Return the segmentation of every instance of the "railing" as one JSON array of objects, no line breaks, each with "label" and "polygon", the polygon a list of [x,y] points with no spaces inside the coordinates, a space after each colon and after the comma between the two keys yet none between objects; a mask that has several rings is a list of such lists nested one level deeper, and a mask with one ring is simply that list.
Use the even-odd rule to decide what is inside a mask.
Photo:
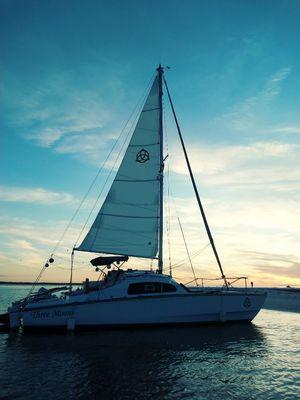
[{"label": "railing", "polygon": [[[196,276],[196,278],[184,284],[187,285],[191,284],[195,282],[198,287],[199,285],[200,287],[199,282],[201,282],[201,287],[204,288],[204,282],[207,281],[223,281],[225,280],[221,277],[215,278],[205,278],[201,277],[197,278]],[[247,281],[248,277],[243,276],[241,277],[226,277],[228,287],[233,288],[233,284],[241,280],[244,280],[244,286],[246,290],[248,286],[247,283]],[[225,287],[224,283],[221,287]]]}]

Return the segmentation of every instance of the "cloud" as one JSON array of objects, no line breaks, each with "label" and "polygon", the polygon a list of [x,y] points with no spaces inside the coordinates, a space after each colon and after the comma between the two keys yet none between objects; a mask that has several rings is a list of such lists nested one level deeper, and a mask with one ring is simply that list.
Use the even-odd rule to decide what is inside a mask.
[{"label": "cloud", "polygon": [[[258,268],[266,267],[274,265],[284,269],[289,261],[297,263],[297,257],[292,254],[297,254],[299,239],[297,234],[300,221],[293,211],[297,205],[296,201],[282,202],[271,202],[264,201],[256,202],[236,200],[229,203],[217,199],[204,197],[203,202],[220,256],[227,275],[249,275],[255,278],[255,282],[278,284],[281,280],[276,278],[279,274],[272,276],[265,270],[265,276],[259,276]],[[68,221],[35,221],[26,219],[2,217],[0,232],[3,238],[1,242],[4,253],[9,256],[2,261],[3,272],[15,265],[23,270],[17,269],[19,275],[16,279],[24,273],[32,279],[52,250],[65,227]],[[193,258],[193,263],[197,276],[212,277],[218,276],[219,272],[210,247],[207,247],[208,239],[194,198],[176,198],[176,204],[191,255],[201,250],[198,255]],[[55,263],[46,274],[48,280],[65,280],[68,273],[70,251],[81,228],[81,224],[73,223],[62,245],[58,250]],[[173,264],[186,258],[186,251],[178,225],[176,213],[171,208],[171,258]],[[89,260],[91,255],[84,253],[76,252],[75,265],[78,270],[76,279],[81,281],[86,273],[90,274]],[[181,267],[174,270],[174,276],[180,278],[183,282],[188,281],[191,273],[189,264],[187,260]],[[151,260],[131,260],[129,265],[133,267],[147,268]],[[165,270],[168,270],[168,251],[166,245],[165,252]],[[297,279],[297,270],[290,269],[290,276]],[[278,255],[275,251],[282,248],[282,254]],[[32,268],[27,271],[28,264]]]},{"label": "cloud", "polygon": [[78,201],[73,195],[66,193],[62,193],[51,191],[41,188],[30,188],[18,187],[0,186],[0,201],[30,203],[34,204],[51,205],[65,204],[70,205],[75,205]]},{"label": "cloud", "polygon": [[[4,235],[10,240],[7,242],[2,242],[2,244],[10,242],[13,240],[19,240],[23,248],[26,247],[26,241],[35,248],[42,246],[42,248],[48,248],[54,247],[66,226],[69,221],[61,220],[59,222],[55,222],[46,220],[40,221],[36,221],[31,219],[12,217],[7,216],[7,217],[2,216],[0,219],[0,234]],[[78,235],[79,226],[75,224],[70,228],[66,237],[66,244],[68,245],[73,242],[74,238]]]},{"label": "cloud", "polygon": [[[120,143],[116,143],[116,134],[112,132],[99,133],[101,132],[99,130],[96,134],[93,130],[83,133],[71,134],[63,137],[60,141],[54,148],[54,152],[61,154],[71,154],[80,160],[98,167],[103,164],[112,148],[115,146],[118,148]],[[112,166],[114,160],[110,157],[105,164],[105,168],[108,168]]]},{"label": "cloud", "polygon": [[300,133],[300,126],[281,126],[283,127],[279,127],[272,130],[272,132],[279,133],[285,133],[287,134],[292,133],[290,134],[296,133]]},{"label": "cloud", "polygon": [[266,265],[256,265],[255,268],[258,272],[265,273],[265,274],[274,275],[285,278],[299,279],[300,282],[300,263],[298,262],[291,262],[289,266],[275,265],[270,266]]},{"label": "cloud", "polygon": [[[226,192],[222,192],[223,198],[219,196],[212,197],[202,196],[202,201],[221,260],[227,275],[238,276],[243,274],[252,276],[255,281],[267,284],[279,284],[278,274],[272,277],[269,273],[265,278],[258,273],[257,267],[279,266],[278,272],[282,266],[282,274],[284,274],[286,265],[299,262],[298,250],[300,237],[299,230],[300,218],[294,211],[297,207],[298,201],[290,196],[283,200],[276,195],[270,200],[260,195],[255,198],[244,197],[242,192],[235,197],[227,198]],[[209,242],[206,234],[197,204],[194,198],[183,198],[175,198],[177,212],[181,219],[189,249],[192,254],[204,247]],[[193,261],[197,276],[218,276],[218,269],[209,245]],[[171,205],[171,242],[173,262],[184,258],[186,253],[180,232],[177,226],[176,215]],[[176,272],[176,276],[186,277],[190,270],[188,262]],[[294,279],[299,278],[299,271],[291,268],[286,274]]]},{"label": "cloud", "polygon": [[[225,241],[232,244],[235,240],[234,248],[241,246],[246,249],[254,243],[257,247],[257,251],[261,251],[261,247],[265,246],[273,255],[274,251],[274,247],[285,249],[283,253],[292,254],[297,254],[297,243],[300,238],[298,228],[300,221],[300,217],[293,212],[297,206],[298,202],[294,199],[286,200],[273,199],[271,202],[266,199],[256,199],[256,201],[251,201],[251,199],[233,199],[229,202],[218,198],[202,198],[202,202],[210,224],[215,232],[223,236]],[[184,228],[192,234],[196,242],[203,238],[207,243],[206,235],[198,208],[197,204],[194,198],[176,198],[177,211],[182,221]],[[176,222],[173,210],[171,216],[174,227]]]},{"label": "cloud", "polygon": [[106,76],[107,72],[103,71],[101,81],[91,81],[90,75],[99,74],[99,66],[93,65],[81,65],[70,70],[57,72],[53,70],[46,75],[33,76],[30,82],[17,79],[8,73],[4,89],[5,105],[5,118],[8,125],[13,127],[20,131],[22,136],[42,147],[53,147],[63,138],[68,135],[89,134],[91,130],[101,130],[104,126],[108,127],[113,118],[111,105],[123,96],[123,88],[122,81],[116,76]]},{"label": "cloud", "polygon": [[28,240],[22,239],[13,239],[15,240],[11,240],[11,243],[10,241],[9,246],[15,248],[23,250],[28,250],[36,252],[37,250],[37,249],[33,247],[33,246]]},{"label": "cloud", "polygon": [[[274,164],[275,165],[263,166],[245,166],[239,170],[237,169],[230,171],[229,169],[221,171],[213,175],[206,175],[204,170],[201,174],[198,174],[200,184],[207,186],[227,186],[228,189],[235,189],[246,190],[247,192],[260,191],[272,193],[272,191],[281,192],[289,192],[298,190],[300,186],[300,172],[297,166],[293,167],[288,165],[279,166]],[[299,198],[299,194],[295,192],[295,197]]]},{"label": "cloud", "polygon": [[[59,99],[56,104],[43,105],[41,104],[35,106],[34,110],[27,110],[27,119],[29,124],[28,131],[26,138],[36,141],[37,144],[43,147],[50,147],[56,144],[66,135],[81,133],[83,137],[85,132],[94,129],[101,129],[110,116],[110,112],[104,107],[103,102],[100,96],[90,91],[80,92],[68,89],[64,95],[64,100]],[[42,113],[41,108],[46,106],[48,110],[47,114]],[[46,102],[46,98],[41,98],[40,103]],[[59,96],[58,92],[55,96]]]},{"label": "cloud", "polygon": [[230,108],[231,109],[219,117],[216,118],[215,121],[221,121],[237,131],[244,131],[250,129],[260,117],[262,111],[267,107],[270,102],[280,94],[281,88],[281,83],[288,77],[291,72],[290,66],[279,70],[268,78],[263,88],[254,95],[246,98],[246,99],[239,102]]},{"label": "cloud", "polygon": [[280,92],[280,83],[286,79],[289,75],[291,71],[291,68],[287,67],[288,68],[283,68],[270,77],[265,86],[263,90],[258,94],[257,99],[260,100],[267,101],[274,97],[276,97]]},{"label": "cloud", "polygon": [[[255,142],[247,145],[230,146],[200,145],[193,145],[189,151],[189,155],[193,171],[199,181],[203,185],[227,185],[252,189],[261,189],[262,185],[268,185],[268,189],[281,190],[292,190],[300,187],[300,166],[299,153],[300,145],[291,143],[269,142]],[[170,170],[181,175],[187,175],[188,171],[183,157],[180,150],[176,148],[170,150]],[[172,162],[176,159],[176,163]]]},{"label": "cloud", "polygon": [[83,136],[79,134],[74,134],[65,138],[55,147],[55,152],[59,153],[72,154],[84,154],[88,156],[93,156],[100,155],[106,147],[106,139],[99,140],[99,135],[93,134],[87,134]]},{"label": "cloud", "polygon": [[261,273],[284,278],[300,279],[300,263],[294,255],[288,254],[268,253],[256,251],[245,251],[241,253],[246,257],[252,260],[253,266],[255,270]]}]

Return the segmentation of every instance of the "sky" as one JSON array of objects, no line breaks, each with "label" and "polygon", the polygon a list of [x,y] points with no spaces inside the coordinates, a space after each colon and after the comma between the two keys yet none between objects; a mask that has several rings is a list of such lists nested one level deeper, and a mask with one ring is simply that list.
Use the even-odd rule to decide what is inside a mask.
[{"label": "sky", "polygon": [[[300,188],[300,79],[300,4],[297,0],[257,1],[135,0],[128,1],[56,0],[34,1],[2,0],[0,6],[0,128],[1,136],[0,203],[0,281],[33,281],[49,256],[126,123],[145,91],[159,63],[170,67],[166,75],[200,193],[226,276],[246,276],[258,286],[300,285],[300,215],[299,211]],[[168,103],[164,97],[166,148],[173,200],[170,206],[170,241],[165,234],[165,270],[169,272],[169,252],[174,265],[173,276],[185,283],[193,279],[186,252],[177,222],[177,214],[182,224],[197,277],[216,277],[220,275],[205,233],[189,179]],[[42,281],[68,281],[71,249],[107,176],[107,170],[103,170],[56,252],[54,264],[45,271]],[[75,254],[75,280],[97,277],[89,264],[91,254]],[[129,266],[150,267],[149,261],[132,259]]]}]

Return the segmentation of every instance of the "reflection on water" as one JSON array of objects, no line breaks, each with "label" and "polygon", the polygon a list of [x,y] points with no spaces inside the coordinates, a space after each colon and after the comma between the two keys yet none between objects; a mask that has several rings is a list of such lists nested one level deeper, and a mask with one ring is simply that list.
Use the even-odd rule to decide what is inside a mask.
[{"label": "reflection on water", "polygon": [[5,334],[0,335],[0,399],[6,399],[135,399],[225,399],[229,398],[246,399],[297,399],[299,392],[300,366],[299,348],[300,340],[299,329],[300,315],[287,313],[263,310],[253,324],[235,324],[220,326],[207,326],[190,328],[170,328],[115,330],[69,334],[47,333]]},{"label": "reflection on water", "polygon": [[197,395],[203,391],[203,387],[223,386],[230,381],[230,372],[226,371],[227,367],[237,369],[228,361],[239,357],[254,361],[258,354],[262,357],[267,353],[265,340],[259,329],[251,324],[235,324],[221,327],[215,326],[196,328],[173,328],[122,330],[107,330],[103,332],[89,332],[77,334],[9,334],[5,341],[4,365],[6,365],[9,378],[9,387],[13,389],[14,399],[19,394],[23,399],[24,390],[20,386],[20,378],[30,391],[33,397],[41,391],[49,397],[54,389],[58,389],[57,398],[76,396],[96,398],[98,393],[103,398],[149,398],[156,395],[160,398],[179,398],[181,394]]}]

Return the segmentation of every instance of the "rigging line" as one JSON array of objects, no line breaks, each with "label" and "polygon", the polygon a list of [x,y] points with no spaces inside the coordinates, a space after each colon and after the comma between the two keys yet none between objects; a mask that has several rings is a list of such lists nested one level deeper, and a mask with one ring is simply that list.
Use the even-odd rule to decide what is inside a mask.
[{"label": "rigging line", "polygon": [[209,227],[203,207],[200,198],[193,174],[190,164],[185,146],[183,139],[178,121],[173,104],[170,94],[168,86],[166,81],[164,77],[164,82],[166,86],[168,97],[171,107],[172,111],[175,121],[179,136],[186,162],[189,172],[192,183],[193,188],[198,202],[199,207],[202,217],[206,230],[208,236],[218,265],[225,284],[228,290],[228,284],[217,252],[211,232]]},{"label": "rigging line", "polygon": [[44,265],[40,271],[36,279],[32,285],[27,296],[28,297],[32,294],[33,290],[37,283],[40,279],[42,275],[46,268],[45,265]]},{"label": "rigging line", "polygon": [[170,209],[170,173],[169,164],[168,162],[167,177],[167,218],[168,236],[169,260],[169,268],[170,276],[172,276],[172,269],[171,250],[171,225],[170,218],[171,220]]},{"label": "rigging line", "polygon": [[[177,263],[172,265],[172,268],[173,270],[181,267],[185,265],[188,260],[188,258],[185,259]],[[206,249],[206,248],[210,246],[210,243],[207,243],[204,247],[199,250],[191,255],[191,259],[193,259]]]},{"label": "rigging line", "polygon": [[[172,192],[170,185],[170,167],[169,169],[170,161],[168,164],[168,190],[169,200],[171,196],[171,198],[174,205],[175,211],[177,218],[184,242],[186,250],[188,257],[181,262],[174,264],[175,265],[170,264],[170,270],[171,272],[172,268],[175,269],[182,266],[186,264],[186,261],[189,261],[194,275],[195,275],[193,266],[191,260],[193,258],[201,252],[202,252],[202,248],[191,256],[190,255],[185,238],[184,232],[179,218],[178,212],[173,193]],[[204,247],[204,249],[209,245],[209,244]]]},{"label": "rigging line", "polygon": [[[175,269],[182,266],[186,264],[186,260],[187,261],[197,256],[209,246],[210,246],[210,243],[208,243],[202,248],[194,253],[190,256],[189,253],[188,249],[187,251],[188,257],[183,260],[171,265],[171,268]],[[168,187],[170,195],[171,198],[174,206],[176,215],[179,222],[180,230],[181,230],[183,235],[184,241],[185,243],[185,238],[184,234],[179,218],[179,214],[177,208],[177,207],[174,196],[171,189],[170,184]],[[187,245],[186,248],[187,250]]]},{"label": "rigging line", "polygon": [[184,242],[189,261],[194,277],[197,287],[198,285],[198,284],[195,273],[194,269],[190,255],[186,241],[184,233],[182,227],[179,217],[178,216],[178,221],[182,235]]},{"label": "rigging line", "polygon": [[[95,208],[100,198],[109,179],[118,161],[126,142],[127,142],[129,136],[132,131],[133,127],[136,123],[138,119],[140,113],[138,112],[134,119],[130,127],[119,151],[115,161],[109,172],[109,173],[95,202],[82,229],[81,230],[74,245],[75,249],[76,247],[78,242],[83,232],[86,227]],[[143,93],[143,100],[146,100],[145,99],[148,94],[148,90],[153,80],[153,75],[146,89]],[[138,104],[140,105],[138,110],[139,112],[141,110],[144,104],[144,101],[140,102],[141,98],[140,97]],[[99,225],[96,233],[91,247],[93,247],[93,245],[98,234],[99,229]],[[135,107],[135,110],[137,110],[137,107]]]},{"label": "rigging line", "polygon": [[169,164],[168,162],[167,175],[166,173],[167,179],[167,183],[166,206],[166,216],[167,214],[166,223],[167,236],[168,248],[169,270],[170,277],[171,275],[172,277],[172,272],[171,253],[171,238],[170,240],[171,234],[170,215],[170,185],[169,176],[170,178],[169,171]]}]

